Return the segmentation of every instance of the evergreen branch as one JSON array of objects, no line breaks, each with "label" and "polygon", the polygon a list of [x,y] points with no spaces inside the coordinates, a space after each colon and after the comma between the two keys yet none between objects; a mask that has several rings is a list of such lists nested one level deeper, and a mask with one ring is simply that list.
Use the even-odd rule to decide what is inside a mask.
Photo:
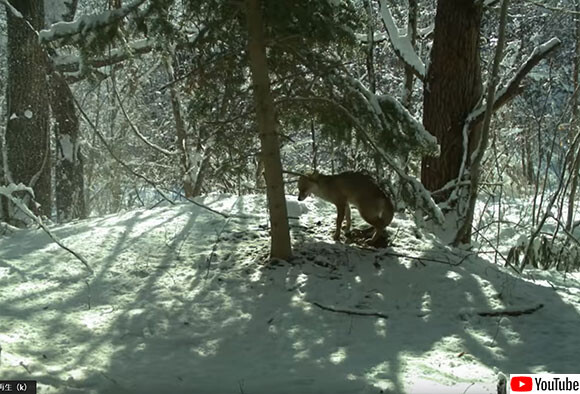
[{"label": "evergreen branch", "polygon": [[[107,56],[94,58],[83,60],[86,65],[95,68],[99,68],[114,65],[124,61],[136,55],[142,55],[153,51],[158,46],[157,42],[148,38],[131,41],[120,48],[114,48],[107,52]],[[80,71],[81,66],[81,60],[78,56],[64,55],[52,56],[55,69],[60,72],[72,73]],[[177,44],[174,48],[179,49],[189,45],[194,45],[198,39],[202,37],[207,30],[202,28],[199,33],[189,35],[185,38],[185,42]]]},{"label": "evergreen branch", "polygon": [[305,101],[320,102],[329,104],[340,110],[352,123],[355,129],[361,134],[361,139],[367,143],[372,149],[382,157],[385,161],[397,174],[405,183],[409,184],[416,194],[419,205],[425,207],[433,218],[440,224],[444,223],[445,219],[439,207],[433,200],[430,193],[426,190],[422,184],[413,177],[407,174],[395,161],[391,156],[387,154],[367,132],[356,116],[351,113],[345,106],[329,98],[323,97],[288,97],[276,100],[275,104],[287,101]]}]

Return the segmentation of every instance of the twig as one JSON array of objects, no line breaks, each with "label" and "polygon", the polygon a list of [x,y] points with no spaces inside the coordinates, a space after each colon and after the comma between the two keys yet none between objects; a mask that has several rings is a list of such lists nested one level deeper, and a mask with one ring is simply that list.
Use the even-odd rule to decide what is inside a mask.
[{"label": "twig", "polygon": [[388,319],[388,315],[378,312],[374,312],[362,311],[352,310],[340,309],[327,306],[321,304],[317,302],[306,301],[324,310],[351,315],[366,316],[372,316],[381,318]]},{"label": "twig", "polygon": [[485,317],[509,316],[518,316],[531,314],[537,311],[542,308],[543,308],[544,304],[538,304],[537,306],[526,309],[520,310],[503,310],[487,312],[481,312],[477,313],[477,315]]},{"label": "twig", "polygon": [[[63,249],[70,253],[78,259],[87,269],[92,275],[94,272],[85,258],[80,255],[80,254],[69,248],[60,241],[48,228],[42,221],[40,217],[36,216],[21,200],[17,198],[11,193],[5,192],[0,193],[6,197],[27,216],[37,223],[54,242]],[[31,192],[29,188],[23,191]]]},{"label": "twig", "polygon": [[116,79],[112,78],[112,86],[115,97],[123,114],[131,129],[138,138],[148,146],[157,151],[165,155],[170,157],[180,152],[177,151],[170,151],[150,141],[142,134],[134,123],[131,119],[124,106],[116,86],[115,80]]},{"label": "twig", "polygon": [[164,194],[154,182],[150,180],[142,174],[138,173],[132,169],[114,153],[112,149],[105,138],[100,132],[90,119],[74,95],[73,99],[76,105],[83,117],[100,140],[106,148],[115,161],[117,161],[126,171],[130,173],[136,177],[141,179],[154,188],[162,197],[164,199],[172,205],[176,204]]}]

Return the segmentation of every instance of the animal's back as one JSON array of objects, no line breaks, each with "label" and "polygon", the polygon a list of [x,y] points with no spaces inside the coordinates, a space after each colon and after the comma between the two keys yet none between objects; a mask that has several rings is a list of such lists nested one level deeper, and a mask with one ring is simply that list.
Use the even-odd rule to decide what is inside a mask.
[{"label": "animal's back", "polygon": [[343,190],[347,196],[350,202],[358,206],[362,203],[364,203],[370,200],[384,199],[386,197],[384,192],[379,188],[371,176],[361,172],[355,172],[349,171],[336,175],[336,181],[339,185],[339,188]]}]

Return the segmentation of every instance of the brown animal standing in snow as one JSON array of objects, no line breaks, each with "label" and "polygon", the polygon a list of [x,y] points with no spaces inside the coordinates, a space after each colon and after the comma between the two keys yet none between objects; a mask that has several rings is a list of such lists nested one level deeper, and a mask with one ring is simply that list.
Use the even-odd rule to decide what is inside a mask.
[{"label": "brown animal standing in snow", "polygon": [[346,231],[350,231],[351,221],[350,203],[355,206],[363,219],[375,228],[375,232],[369,243],[374,245],[380,237],[384,228],[391,223],[394,213],[394,207],[389,197],[380,189],[369,175],[359,172],[344,172],[337,175],[325,175],[317,173],[300,176],[298,183],[299,195],[297,200],[301,201],[312,194],[334,204],[337,209],[336,229],[334,235],[335,241],[340,239],[342,222],[346,214]]}]

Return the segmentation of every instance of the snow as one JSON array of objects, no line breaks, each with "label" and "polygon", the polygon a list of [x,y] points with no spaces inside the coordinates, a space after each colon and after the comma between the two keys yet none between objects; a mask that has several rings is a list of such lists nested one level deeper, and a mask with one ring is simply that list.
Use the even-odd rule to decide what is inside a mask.
[{"label": "snow", "polygon": [[62,158],[66,161],[73,163],[75,160],[75,147],[73,143],[70,135],[66,134],[62,134],[59,138],[59,144],[61,151]]},{"label": "snow", "polygon": [[411,66],[418,74],[424,78],[426,75],[426,70],[425,65],[419,57],[413,47],[409,39],[408,35],[401,35],[393,19],[387,4],[386,0],[380,0],[380,11],[382,20],[388,33],[389,38],[396,52],[401,56],[405,63]]},{"label": "snow", "polygon": [[52,24],[49,29],[39,31],[39,38],[41,42],[48,42],[67,37],[86,34],[91,31],[104,27],[126,16],[132,11],[142,4],[146,0],[136,0],[131,3],[118,9],[108,10],[103,12],[90,15],[83,15],[70,22],[63,21]]},{"label": "snow", "polygon": [[23,17],[23,16],[16,8],[12,6],[8,0],[1,0],[0,3],[4,5],[9,12],[15,17],[22,19]]},{"label": "snow", "polygon": [[[82,253],[96,272],[90,277],[81,263],[59,247],[41,230],[22,230],[0,240],[0,377],[38,379],[41,393],[381,393],[495,393],[498,374],[544,372],[574,373],[579,365],[580,275],[528,269],[523,277],[489,261],[491,254],[468,252],[442,245],[435,235],[416,229],[411,219],[399,213],[388,230],[394,246],[384,249],[367,249],[331,241],[335,207],[314,198],[300,203],[288,196],[295,259],[265,264],[270,243],[264,197],[213,195],[197,201],[230,216],[224,217],[190,204],[139,210],[50,227],[65,245]],[[529,315],[492,317],[479,315],[485,312],[528,309],[544,305]],[[363,224],[353,209],[353,225]],[[377,313],[369,316],[354,315],[348,312]]]}]

